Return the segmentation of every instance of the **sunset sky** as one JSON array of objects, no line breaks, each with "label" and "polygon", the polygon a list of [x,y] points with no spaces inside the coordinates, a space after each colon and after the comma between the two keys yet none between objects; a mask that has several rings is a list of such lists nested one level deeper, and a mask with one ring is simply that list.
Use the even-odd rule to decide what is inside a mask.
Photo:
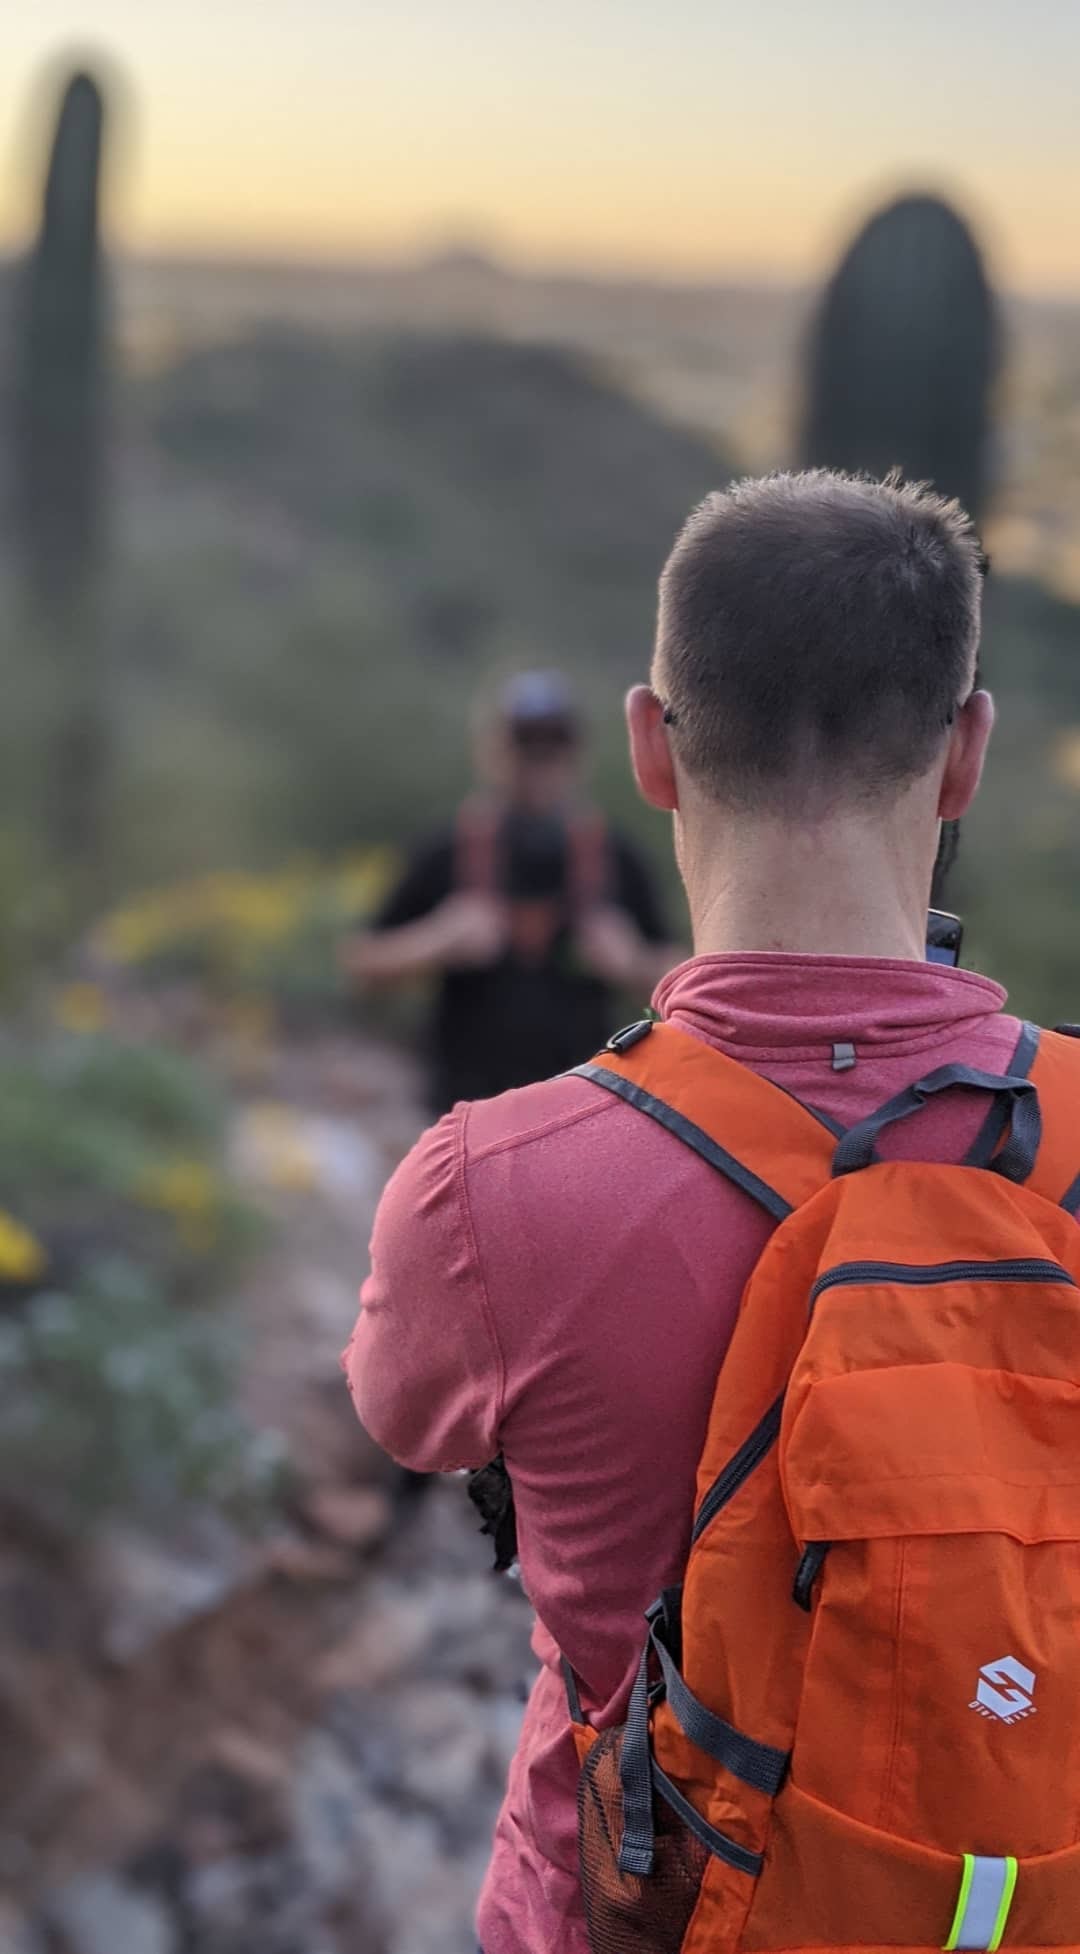
[{"label": "sunset sky", "polygon": [[0,243],[17,242],[26,224],[27,130],[43,67],[66,50],[98,49],[122,70],[131,107],[110,219],[117,239],[138,249],[321,255],[402,252],[468,238],[519,262],[697,277],[802,276],[815,271],[867,205],[897,183],[945,188],[978,223],[1000,281],[1027,290],[1080,294],[1080,5],[1077,0],[631,0],[82,0],[9,0],[0,29]]}]

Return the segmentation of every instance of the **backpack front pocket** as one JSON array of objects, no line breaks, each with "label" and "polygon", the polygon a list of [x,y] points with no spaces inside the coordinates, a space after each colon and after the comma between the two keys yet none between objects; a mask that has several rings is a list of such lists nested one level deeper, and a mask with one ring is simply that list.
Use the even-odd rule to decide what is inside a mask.
[{"label": "backpack front pocket", "polygon": [[[1052,1264],[1029,1275],[938,1271],[921,1285],[899,1282],[860,1300],[877,1313],[869,1336],[861,1334],[855,1283],[846,1285],[843,1315],[819,1338],[815,1322],[793,1377],[780,1442],[780,1479],[795,1540],[818,1548],[804,1558],[803,1602],[813,1613],[792,1761],[792,1779],[804,1792],[865,1825],[942,1850],[1026,1855],[1053,1852],[1080,1839],[1080,1718],[1080,1389],[1071,1379],[1059,1311],[1075,1309],[1076,1289]],[[996,1361],[1022,1335],[1029,1363],[1045,1362],[1046,1374],[1031,1374]]]}]

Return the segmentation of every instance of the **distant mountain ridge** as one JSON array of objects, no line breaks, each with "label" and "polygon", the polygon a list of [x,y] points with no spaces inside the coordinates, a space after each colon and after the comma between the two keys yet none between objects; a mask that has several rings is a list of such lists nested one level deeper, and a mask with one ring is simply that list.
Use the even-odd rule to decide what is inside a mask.
[{"label": "distant mountain ridge", "polygon": [[620,673],[644,669],[657,574],[679,524],[697,499],[729,478],[731,465],[717,447],[670,426],[602,374],[554,349],[470,336],[366,335],[343,341],[278,328],[227,346],[203,348],[145,384],[144,405],[157,453],[182,475],[227,486],[232,497],[249,493],[319,552],[343,552],[377,582],[416,649],[486,662],[511,642],[536,655]]}]

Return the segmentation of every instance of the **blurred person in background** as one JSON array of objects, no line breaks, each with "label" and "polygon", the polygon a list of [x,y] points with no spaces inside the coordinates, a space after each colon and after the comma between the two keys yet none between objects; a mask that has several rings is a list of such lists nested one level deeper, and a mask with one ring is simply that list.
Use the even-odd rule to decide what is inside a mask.
[{"label": "blurred person in background", "polygon": [[588,1055],[611,1032],[619,992],[643,1001],[683,953],[668,941],[656,885],[643,857],[581,795],[584,729],[578,702],[563,675],[549,671],[522,673],[509,681],[481,723],[478,759],[482,785],[445,829],[420,844],[370,930],[349,939],[343,950],[344,971],[358,985],[387,985],[432,976],[437,982],[427,1038],[429,1112],[438,1117],[460,1100],[485,1098],[561,1072]]}]

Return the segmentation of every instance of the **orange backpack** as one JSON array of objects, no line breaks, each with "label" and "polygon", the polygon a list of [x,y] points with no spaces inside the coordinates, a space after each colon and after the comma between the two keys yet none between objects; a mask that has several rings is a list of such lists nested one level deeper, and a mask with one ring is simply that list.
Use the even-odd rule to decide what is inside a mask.
[{"label": "orange backpack", "polygon": [[[575,1679],[567,1672],[582,1772],[579,1795],[580,1871],[594,1954],[734,1954],[734,1950],[857,1949],[861,1951],[1080,1946],[1080,1229],[1080,1044],[1026,1026],[1007,1076],[943,1066],[846,1132],[762,1078],[671,1026],[641,1024],[619,1035],[582,1074],[652,1117],[765,1207],[778,1224],[748,1282],[709,1418],[685,1580],[647,1611],[648,1639],[624,1727],[597,1733],[583,1721]],[[992,1094],[990,1113],[964,1165],[878,1161],[876,1136],[945,1089],[966,1086]]]},{"label": "orange backpack", "polygon": [[[564,921],[578,919],[605,899],[609,874],[609,845],[606,825],[600,813],[583,806],[572,810],[566,820],[567,869],[565,894],[539,898],[509,897],[511,950],[520,963],[542,963]],[[504,811],[499,801],[474,795],[459,810],[455,832],[454,880],[456,889],[495,894],[503,881],[502,838]]]}]

